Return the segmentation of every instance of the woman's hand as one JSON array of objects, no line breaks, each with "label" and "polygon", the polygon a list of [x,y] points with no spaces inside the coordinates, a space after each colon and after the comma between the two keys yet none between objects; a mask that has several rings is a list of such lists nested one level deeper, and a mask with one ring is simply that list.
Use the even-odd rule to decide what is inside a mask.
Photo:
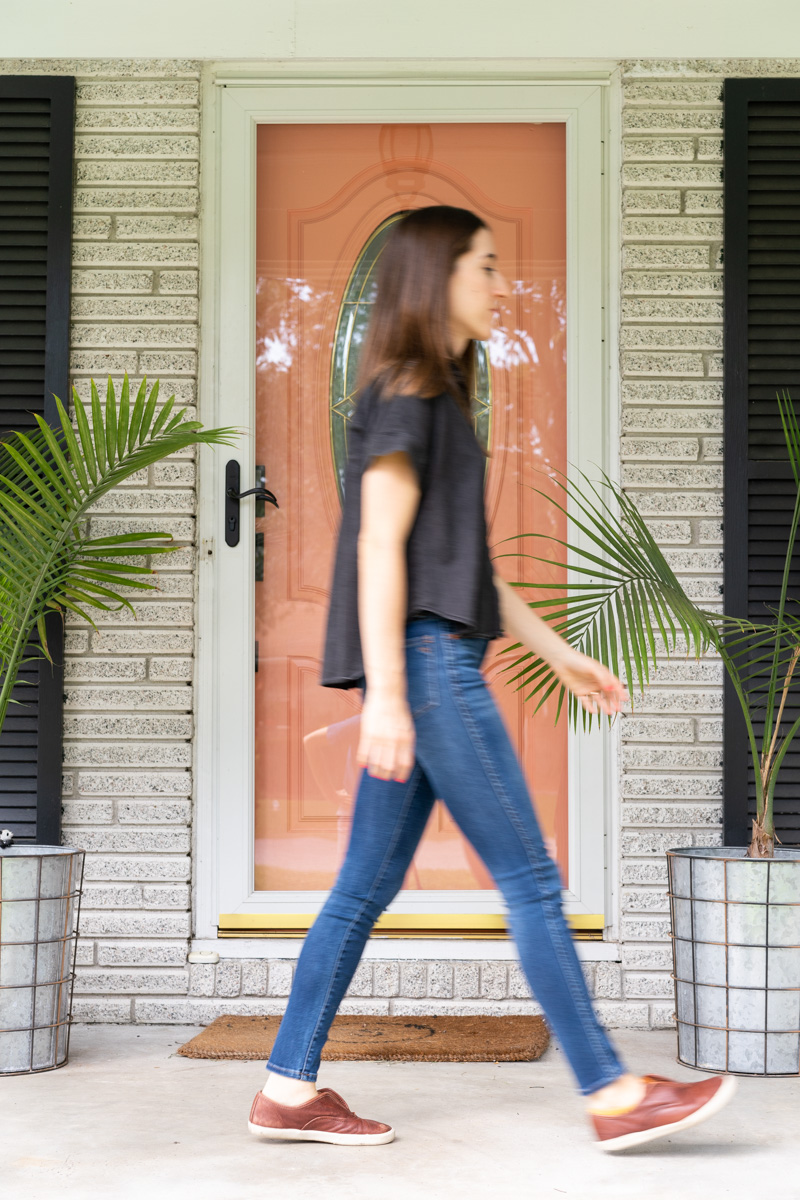
[{"label": "woman's hand", "polygon": [[415,734],[413,722],[407,701],[398,696],[375,694],[368,689],[362,712],[360,737],[356,760],[359,767],[365,767],[370,775],[379,779],[406,782],[414,765],[415,757]]},{"label": "woman's hand", "polygon": [[592,714],[602,712],[609,714],[621,711],[622,704],[630,698],[624,685],[609,669],[599,662],[578,651],[570,649],[551,666],[561,682],[575,695],[579,698],[584,709]]}]

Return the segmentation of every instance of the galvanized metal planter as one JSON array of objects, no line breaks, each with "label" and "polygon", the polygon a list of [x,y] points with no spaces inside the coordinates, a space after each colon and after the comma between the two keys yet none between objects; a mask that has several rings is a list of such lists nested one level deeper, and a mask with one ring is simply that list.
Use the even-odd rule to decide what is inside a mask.
[{"label": "galvanized metal planter", "polygon": [[55,1069],[67,1063],[78,919],[85,851],[67,847],[31,845],[0,848],[0,1076]]},{"label": "galvanized metal planter", "polygon": [[774,859],[749,859],[744,847],[703,848],[668,850],[669,885],[678,1041],[678,1061],[690,1067],[748,1075],[800,1075],[800,850],[776,849]]}]

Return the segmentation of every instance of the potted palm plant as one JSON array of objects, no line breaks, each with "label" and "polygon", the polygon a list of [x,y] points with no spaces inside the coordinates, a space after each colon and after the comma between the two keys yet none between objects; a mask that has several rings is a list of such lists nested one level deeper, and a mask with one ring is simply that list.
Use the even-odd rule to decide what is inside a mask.
[{"label": "potted palm plant", "polygon": [[[756,810],[750,845],[675,849],[667,852],[679,1061],[703,1069],[756,1075],[800,1073],[800,848],[777,846],[772,804],[779,771],[800,724],[783,718],[790,689],[799,682],[800,620],[786,609],[789,572],[800,519],[800,430],[790,396],[782,394],[778,402],[796,493],[778,606],[769,620],[755,622],[706,610],[687,596],[632,500],[604,474],[598,486],[580,471],[581,485],[557,471],[550,479],[565,493],[563,506],[539,488],[533,489],[558,508],[585,535],[582,547],[548,534],[523,534],[525,538],[546,538],[574,554],[570,563],[534,555],[524,556],[572,571],[573,579],[557,588],[567,594],[530,602],[571,645],[603,663],[626,682],[630,695],[643,691],[657,665],[659,634],[668,654],[676,649],[679,632],[697,658],[711,650],[720,657],[741,706],[755,770]],[[513,657],[520,644],[503,651],[514,658],[502,669],[513,684],[541,706],[559,685],[557,723],[566,690],[548,664],[530,652]],[[569,718],[576,728],[579,711],[586,729],[593,717],[568,693]],[[517,583],[519,588],[555,588],[551,582]],[[764,722],[758,737],[756,713]]]},{"label": "potted palm plant", "polygon": [[[94,625],[91,610],[135,609],[121,589],[150,590],[156,586],[143,578],[155,574],[147,559],[175,549],[167,532],[142,532],[92,538],[88,514],[105,493],[146,467],[175,452],[198,444],[231,443],[232,429],[205,430],[176,408],[174,395],[159,407],[159,381],[148,388],[144,378],[133,401],[126,373],[118,401],[110,376],[103,406],[93,380],[89,410],[73,388],[73,425],[59,397],[55,397],[60,427],[53,429],[37,415],[38,430],[33,434],[9,433],[0,444],[0,733],[10,705],[25,702],[13,694],[23,663],[36,657],[51,661],[45,616],[72,613]],[[78,910],[82,882],[84,851],[69,846],[13,845],[13,830],[0,830],[0,1075],[53,1069],[67,1062]]]}]

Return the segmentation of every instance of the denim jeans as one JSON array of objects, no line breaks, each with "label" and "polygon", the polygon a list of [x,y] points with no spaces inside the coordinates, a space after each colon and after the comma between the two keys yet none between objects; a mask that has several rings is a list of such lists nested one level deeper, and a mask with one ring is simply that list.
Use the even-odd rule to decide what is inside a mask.
[{"label": "denim jeans", "polygon": [[417,759],[407,782],[381,780],[361,772],[347,853],[336,882],[306,938],[297,965],[293,987],[266,1069],[296,1079],[315,1081],[327,1032],[358,964],[373,924],[399,891],[437,796],[442,798],[459,827],[485,863],[505,901],[510,927],[526,978],[570,1064],[584,1096],[612,1082],[625,1071],[593,1009],[578,956],[562,911],[560,875],[543,842],[524,776],[492,696],[479,670],[489,644],[485,638],[459,636],[456,623],[437,616],[408,621],[406,636],[408,699],[415,727]]}]

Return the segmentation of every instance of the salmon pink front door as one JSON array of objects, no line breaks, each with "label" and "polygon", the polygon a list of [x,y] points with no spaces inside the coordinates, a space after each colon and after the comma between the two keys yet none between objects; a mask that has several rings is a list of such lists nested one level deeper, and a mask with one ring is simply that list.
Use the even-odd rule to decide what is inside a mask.
[{"label": "salmon pink front door", "polygon": [[[360,693],[319,687],[328,592],[340,514],[349,417],[353,411],[355,370],[374,294],[375,268],[385,239],[401,213],[424,204],[451,204],[473,209],[492,226],[502,269],[513,285],[492,340],[480,349],[474,404],[476,433],[489,449],[486,495],[490,550],[499,574],[512,581],[564,582],[560,571],[523,554],[547,556],[547,541],[505,541],[527,532],[566,536],[563,514],[533,488],[561,497],[546,472],[567,467],[565,125],[547,124],[446,124],[258,125],[256,217],[256,483],[263,479],[281,506],[256,512],[255,845],[253,886],[258,891],[290,893],[329,889],[345,849],[358,774],[354,759],[358,736]],[[485,672],[520,756],[544,833],[551,838],[567,886],[567,729],[564,713],[555,727],[555,694],[537,714],[505,680],[497,655],[509,641],[491,644]],[[494,883],[439,802],[405,881],[406,890],[476,895]]]}]

